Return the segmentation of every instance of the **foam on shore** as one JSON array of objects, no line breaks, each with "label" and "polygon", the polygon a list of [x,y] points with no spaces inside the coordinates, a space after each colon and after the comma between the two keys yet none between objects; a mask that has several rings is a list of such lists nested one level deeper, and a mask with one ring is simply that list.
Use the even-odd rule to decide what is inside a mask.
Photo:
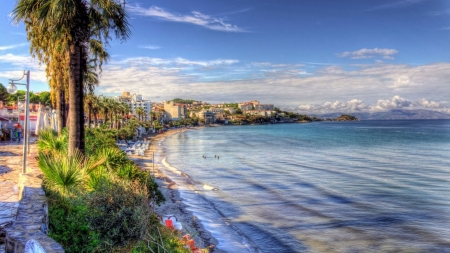
[{"label": "foam on shore", "polygon": [[[202,182],[195,182],[186,174],[170,164],[167,160],[166,151],[161,144],[169,136],[173,134],[180,133],[180,131],[168,131],[170,132],[151,137],[151,145],[147,153],[156,152],[155,157],[155,175],[161,191],[166,198],[166,202],[160,206],[155,207],[156,212],[161,216],[168,213],[174,214],[177,218],[189,232],[193,233],[197,232],[195,239],[197,245],[203,248],[211,246],[214,248],[211,252],[257,252],[254,247],[248,244],[245,236],[228,223],[226,217],[220,214],[220,211],[215,209],[214,205],[206,199],[202,192],[219,191],[218,187]],[[148,168],[151,164],[140,163]]]}]

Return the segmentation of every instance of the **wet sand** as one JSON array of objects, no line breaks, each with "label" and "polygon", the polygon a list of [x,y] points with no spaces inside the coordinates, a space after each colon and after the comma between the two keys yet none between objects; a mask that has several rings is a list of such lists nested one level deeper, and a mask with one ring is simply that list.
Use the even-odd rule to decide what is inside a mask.
[{"label": "wet sand", "polygon": [[[187,210],[187,206],[183,203],[178,190],[178,185],[160,170],[156,164],[155,165],[154,173],[160,190],[166,199],[166,202],[155,208],[156,213],[161,217],[168,214],[173,214],[182,225],[185,232],[195,236],[193,238],[196,244],[200,248],[210,248],[210,252],[219,253],[223,253],[225,252],[214,247],[218,242],[211,234],[210,232],[205,229],[200,220],[195,217],[191,211]],[[181,130],[171,130],[161,134],[153,134],[142,136],[151,142],[149,148],[145,153],[145,157],[133,156],[131,157],[135,162],[139,166],[143,169],[153,173],[152,160],[152,153],[158,151],[157,147],[161,140],[171,135],[186,131],[190,129],[185,129]]]}]

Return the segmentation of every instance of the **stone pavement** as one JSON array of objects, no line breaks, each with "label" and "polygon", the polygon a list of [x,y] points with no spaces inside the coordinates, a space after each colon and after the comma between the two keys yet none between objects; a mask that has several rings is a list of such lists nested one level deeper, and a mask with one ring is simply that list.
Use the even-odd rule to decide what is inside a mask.
[{"label": "stone pavement", "polygon": [[[47,252],[64,252],[63,248],[55,241],[47,236],[48,218],[48,211],[47,202],[44,191],[42,189],[42,174],[37,165],[37,148],[35,144],[30,144],[30,152],[27,158],[27,174],[22,174],[23,147],[20,143],[0,142],[0,253],[20,253],[24,252],[26,244],[32,239],[38,242],[41,247]],[[31,138],[30,143],[35,142]]]},{"label": "stone pavement", "polygon": [[0,214],[0,245],[4,244],[5,232],[5,227],[12,224],[14,222],[17,215],[17,211],[19,206],[19,191],[18,186],[20,179],[23,146],[17,143],[5,142],[0,142]]}]

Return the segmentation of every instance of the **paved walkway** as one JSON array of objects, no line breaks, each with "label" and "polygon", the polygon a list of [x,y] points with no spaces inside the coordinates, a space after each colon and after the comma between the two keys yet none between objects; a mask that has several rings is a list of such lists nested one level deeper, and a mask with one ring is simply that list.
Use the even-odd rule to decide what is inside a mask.
[{"label": "paved walkway", "polygon": [[[23,143],[11,142],[7,142],[0,142],[0,217],[0,253],[4,252],[4,247],[5,227],[11,224],[16,220],[18,207],[19,207],[19,199],[20,199],[18,186],[22,170],[23,150]],[[37,167],[35,158],[36,154],[36,145],[32,144],[30,147],[30,153],[27,160],[27,167]]]}]

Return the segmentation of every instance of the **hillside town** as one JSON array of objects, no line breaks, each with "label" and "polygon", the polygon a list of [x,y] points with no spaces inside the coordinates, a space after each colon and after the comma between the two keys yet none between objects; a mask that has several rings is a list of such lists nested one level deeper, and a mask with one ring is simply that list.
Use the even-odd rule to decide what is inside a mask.
[{"label": "hillside town", "polygon": [[142,108],[144,120],[153,122],[157,121],[157,127],[166,124],[175,125],[173,126],[186,125],[239,124],[239,125],[252,124],[287,123],[292,123],[300,121],[311,121],[319,119],[289,112],[282,111],[273,104],[264,104],[257,100],[246,101],[235,103],[228,103],[214,104],[203,101],[189,100],[177,98],[170,100],[159,102],[153,102],[143,99],[142,95],[128,92],[123,92],[121,96],[114,96],[114,100],[128,104],[131,109],[131,113],[136,116],[137,108]]},{"label": "hillside town", "polygon": [[[120,124],[120,121],[125,121],[131,118],[135,118],[148,123],[148,127],[155,131],[171,127],[184,126],[192,126],[237,125],[260,124],[290,123],[329,120],[341,121],[358,120],[354,117],[340,117],[332,119],[323,119],[281,110],[271,103],[262,103],[258,100],[244,101],[243,102],[214,104],[203,101],[176,98],[160,102],[152,102],[144,98],[142,94],[138,94],[127,91],[118,96],[106,96],[102,95],[85,98],[85,120],[87,125],[95,125],[110,121],[112,125]],[[15,123],[19,121],[23,123],[24,117],[25,101],[18,100],[10,101],[0,101],[0,123],[3,129],[8,129]],[[35,131],[39,112],[44,113],[51,119],[57,116],[56,109],[52,105],[50,99],[46,97],[47,100],[39,100],[39,92],[36,99],[29,105],[30,115],[30,130]]]}]

